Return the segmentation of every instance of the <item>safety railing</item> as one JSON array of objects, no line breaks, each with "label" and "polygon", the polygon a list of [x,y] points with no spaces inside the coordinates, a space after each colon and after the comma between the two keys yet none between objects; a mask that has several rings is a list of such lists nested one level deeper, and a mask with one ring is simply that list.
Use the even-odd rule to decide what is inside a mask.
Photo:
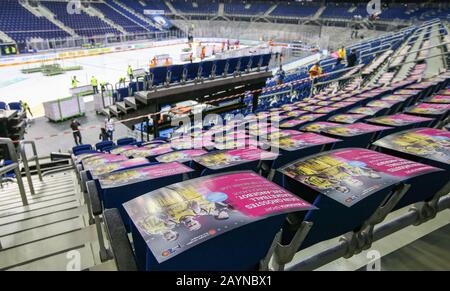
[{"label": "safety railing", "polygon": [[0,138],[0,145],[6,145],[8,155],[12,162],[10,165],[3,167],[0,168],[0,176],[2,176],[7,173],[11,171],[14,171],[18,185],[20,194],[21,195],[22,203],[24,206],[28,205],[28,202],[23,182],[20,169],[20,164],[17,156],[15,147],[11,139],[7,138]]},{"label": "safety railing", "polygon": [[[20,152],[22,163],[23,163],[25,172],[28,182],[31,195],[34,195],[35,193],[28,162],[30,161],[34,161],[38,175],[40,181],[43,181],[39,160],[37,153],[36,146],[34,141],[21,141],[20,144]],[[26,150],[26,145],[31,145],[32,150],[33,152],[33,156],[31,157],[27,157]]]}]

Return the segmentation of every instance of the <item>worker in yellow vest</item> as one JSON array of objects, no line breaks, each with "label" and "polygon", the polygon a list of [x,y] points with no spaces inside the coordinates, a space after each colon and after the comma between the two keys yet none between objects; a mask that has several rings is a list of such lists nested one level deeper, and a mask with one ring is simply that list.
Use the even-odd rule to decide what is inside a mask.
[{"label": "worker in yellow vest", "polygon": [[17,54],[17,50],[15,46],[11,46],[11,54]]},{"label": "worker in yellow vest", "polygon": [[130,79],[130,82],[132,82],[134,77],[133,74],[133,70],[131,66],[129,64],[128,67],[127,72]]},{"label": "worker in yellow vest", "polygon": [[98,83],[97,79],[93,76],[92,75],[91,82],[91,86],[92,84],[94,94],[97,94],[98,92]]},{"label": "worker in yellow vest", "polygon": [[322,69],[320,65],[320,63],[316,63],[310,68],[309,73],[311,79],[314,79],[318,77],[322,74]]},{"label": "worker in yellow vest", "polygon": [[150,68],[152,68],[157,66],[157,61],[156,57],[153,57],[150,63]]},{"label": "worker in yellow vest", "polygon": [[338,51],[337,54],[338,56],[337,61],[335,65],[335,66],[339,65],[342,61],[346,59],[346,52],[345,47],[342,46]]},{"label": "worker in yellow vest", "polygon": [[74,88],[78,87],[78,79],[77,81],[76,76],[73,76],[71,83],[72,84],[72,88]]}]

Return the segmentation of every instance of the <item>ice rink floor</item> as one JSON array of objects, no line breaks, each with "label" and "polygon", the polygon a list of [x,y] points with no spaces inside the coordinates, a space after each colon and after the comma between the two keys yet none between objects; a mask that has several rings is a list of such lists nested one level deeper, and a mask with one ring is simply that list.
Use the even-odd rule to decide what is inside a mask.
[{"label": "ice rink floor", "polygon": [[[175,65],[181,63],[180,56],[182,52],[183,48],[188,48],[187,43],[167,46],[142,49],[132,51],[116,52],[107,54],[71,59],[57,61],[62,67],[75,66],[82,66],[83,70],[67,72],[65,74],[53,76],[45,76],[41,73],[23,74],[20,69],[39,67],[39,63],[16,66],[4,67],[0,68],[0,101],[7,102],[14,102],[20,100],[28,102],[35,116],[44,116],[42,104],[44,102],[70,96],[69,90],[71,86],[71,77],[76,76],[81,85],[88,85],[92,76],[96,77],[99,83],[104,81],[114,84],[118,82],[120,77],[126,76],[127,68],[129,64],[135,69],[140,68],[148,68],[151,59],[156,55],[165,54],[170,54]],[[48,65],[56,62],[47,62]]]}]

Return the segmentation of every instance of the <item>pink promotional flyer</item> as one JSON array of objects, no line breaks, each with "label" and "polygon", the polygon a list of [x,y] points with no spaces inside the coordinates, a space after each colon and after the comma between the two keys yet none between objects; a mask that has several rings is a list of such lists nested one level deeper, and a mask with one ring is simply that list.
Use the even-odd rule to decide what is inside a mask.
[{"label": "pink promotional flyer", "polygon": [[446,104],[428,103],[423,103],[409,109],[407,112],[410,113],[423,114],[436,115],[440,115],[444,114],[448,111],[450,110],[450,104]]},{"label": "pink promotional flyer", "polygon": [[340,115],[335,115],[328,119],[329,121],[334,122],[340,123],[351,124],[356,122],[367,117],[367,115],[361,114],[338,114]]},{"label": "pink promotional flyer", "polygon": [[373,118],[372,119],[368,119],[369,122],[383,125],[394,126],[404,126],[412,124],[417,123],[428,121],[432,121],[434,119],[430,118],[422,117],[412,115],[404,114],[395,114],[397,115],[392,115]]},{"label": "pink promotional flyer", "polygon": [[366,106],[371,107],[388,108],[390,108],[395,105],[399,103],[400,103],[400,101],[396,101],[380,100],[376,100],[374,101],[368,102]]},{"label": "pink promotional flyer", "polygon": [[192,172],[192,169],[184,165],[177,162],[171,162],[173,163],[168,163],[152,165],[144,167],[130,169],[108,174],[105,174],[98,177],[99,182],[102,189],[118,187],[124,186],[148,180],[151,180],[164,177]]},{"label": "pink promotional flyer", "polygon": [[282,138],[279,139],[270,143],[271,146],[279,148],[286,151],[295,151],[314,146],[328,144],[338,142],[341,140],[323,136],[318,134],[312,133],[304,133],[299,135],[294,135]]},{"label": "pink promotional flyer", "polygon": [[155,147],[150,148],[148,147],[142,147],[129,150],[126,151],[122,153],[124,155],[128,157],[135,157],[133,158],[142,157],[150,157],[159,155],[167,153],[173,151],[170,144],[163,144]]},{"label": "pink promotional flyer", "polygon": [[94,179],[99,176],[104,174],[123,169],[136,166],[144,165],[149,163],[148,159],[142,158],[134,158],[136,159],[131,159],[123,161],[113,162],[96,166],[91,169],[91,174]]},{"label": "pink promotional flyer", "polygon": [[247,148],[245,149],[239,149],[225,150],[209,153],[198,157],[194,157],[193,160],[199,164],[203,166],[212,170],[217,170],[253,161],[260,160],[272,160],[277,158],[278,154],[266,151],[261,149],[255,148]]},{"label": "pink promotional flyer", "polygon": [[163,163],[177,162],[182,163],[190,161],[195,157],[203,155],[207,153],[207,151],[200,149],[190,149],[186,150],[182,150],[169,153],[162,155],[159,156],[155,158],[158,162]]},{"label": "pink promotional flyer", "polygon": [[319,133],[324,129],[326,128],[340,126],[341,124],[330,122],[314,122],[309,124],[304,126],[305,127],[300,128],[301,131],[312,132]]},{"label": "pink promotional flyer", "polygon": [[97,155],[90,157],[87,158],[81,161],[85,170],[89,170],[98,165],[114,162],[129,160],[126,156],[121,155],[105,154],[100,154],[102,155]]},{"label": "pink promotional flyer", "polygon": [[360,135],[375,132],[384,130],[391,129],[391,127],[373,125],[362,123],[356,123],[354,124],[342,125],[335,127],[331,127],[325,128],[322,130],[325,134],[326,133],[338,136],[347,137],[357,136]]},{"label": "pink promotional flyer", "polygon": [[406,95],[389,95],[384,97],[383,97],[379,100],[388,101],[396,101],[403,102],[409,99],[412,96]]},{"label": "pink promotional flyer", "polygon": [[129,145],[124,145],[126,146],[121,146],[114,149],[109,152],[112,154],[118,155],[128,150],[131,150],[137,148],[137,146]]},{"label": "pink promotional flyer", "polygon": [[441,130],[429,128],[423,128],[419,129],[414,129],[393,134],[383,138],[375,142],[374,145],[389,149],[440,162],[447,164],[450,164],[450,132],[445,130]]},{"label": "pink promotional flyer", "polygon": [[450,104],[450,95],[435,95],[437,96],[433,96],[426,100],[425,102],[430,103],[437,103]]},{"label": "pink promotional flyer", "polygon": [[276,215],[315,209],[313,206],[275,184],[252,172],[243,171],[204,177],[175,184],[143,195],[124,204],[125,209],[138,231],[158,262],[161,263],[208,240],[235,229],[260,220]]},{"label": "pink promotional flyer", "polygon": [[375,107],[359,107],[357,108],[352,109],[347,113],[363,114],[372,116],[373,115],[374,115],[380,111],[384,109],[385,108]]},{"label": "pink promotional flyer", "polygon": [[430,166],[365,149],[350,148],[352,149],[344,149],[323,153],[294,162],[280,169],[280,172],[305,185],[339,202],[348,207],[352,206],[363,199],[380,190],[412,177],[442,170]]}]

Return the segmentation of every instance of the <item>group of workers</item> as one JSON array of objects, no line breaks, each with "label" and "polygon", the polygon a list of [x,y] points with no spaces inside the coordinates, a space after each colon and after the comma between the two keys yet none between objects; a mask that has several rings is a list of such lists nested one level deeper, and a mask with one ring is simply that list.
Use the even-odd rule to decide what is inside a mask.
[{"label": "group of workers", "polygon": [[[352,67],[356,65],[358,60],[357,58],[357,54],[355,49],[352,49],[349,55],[347,56],[345,47],[341,47],[337,52],[337,59],[335,64],[333,68],[338,65],[342,63],[345,59],[348,67]],[[322,75],[322,69],[320,65],[320,62],[317,62],[311,67],[309,71],[309,75],[311,79],[314,79]]]},{"label": "group of workers", "polygon": [[[104,125],[101,129],[100,133],[99,138],[102,141],[113,141],[113,134],[115,130],[114,120],[110,117],[108,116],[105,120]],[[70,127],[72,131],[75,144],[78,145],[82,145],[81,125],[80,121],[76,119],[73,119],[70,124]]]},{"label": "group of workers", "polygon": [[[93,89],[93,93],[96,94],[99,92],[99,83],[96,77],[92,76],[90,81],[90,85],[91,85]],[[133,71],[132,67],[128,64],[127,72],[130,82],[134,79]],[[71,80],[71,88],[75,88],[79,86],[79,82],[76,76],[73,76]],[[105,91],[106,86],[108,82],[102,82],[101,81],[100,86],[102,92]],[[119,78],[119,83],[125,83],[126,81],[126,76],[125,78],[124,76]]]}]

